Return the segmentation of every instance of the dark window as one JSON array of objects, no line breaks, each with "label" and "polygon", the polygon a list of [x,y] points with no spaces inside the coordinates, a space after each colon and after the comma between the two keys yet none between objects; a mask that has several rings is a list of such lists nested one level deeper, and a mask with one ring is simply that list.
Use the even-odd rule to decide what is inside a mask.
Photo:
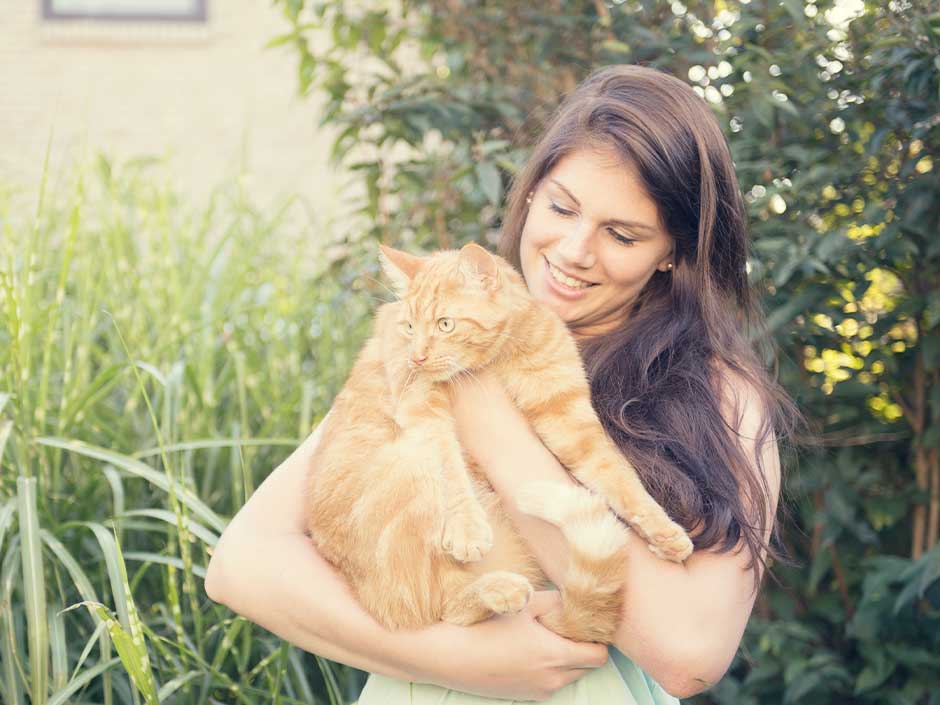
[{"label": "dark window", "polygon": [[45,20],[76,20],[80,19],[134,21],[205,22],[207,14],[207,0],[42,0],[42,15]]}]

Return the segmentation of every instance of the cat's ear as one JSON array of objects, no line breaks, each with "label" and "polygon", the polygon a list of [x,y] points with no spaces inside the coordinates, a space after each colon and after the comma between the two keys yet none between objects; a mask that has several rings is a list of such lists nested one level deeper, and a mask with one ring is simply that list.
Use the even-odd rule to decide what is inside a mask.
[{"label": "cat's ear", "polygon": [[380,262],[383,270],[391,282],[393,289],[400,295],[405,293],[411,280],[423,265],[423,258],[380,244]]},{"label": "cat's ear", "polygon": [[499,283],[499,270],[496,260],[492,254],[476,243],[469,243],[460,250],[459,263],[461,271],[480,283],[487,289],[496,289]]}]

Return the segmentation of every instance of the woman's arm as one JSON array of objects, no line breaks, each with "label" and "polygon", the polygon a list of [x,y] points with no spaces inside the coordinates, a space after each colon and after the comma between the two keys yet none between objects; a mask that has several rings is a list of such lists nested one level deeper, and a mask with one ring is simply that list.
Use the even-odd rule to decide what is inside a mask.
[{"label": "woman's arm", "polygon": [[269,475],[226,528],[209,563],[205,585],[209,597],[303,649],[358,668],[398,678],[433,683],[464,691],[505,698],[543,698],[607,660],[606,649],[596,644],[579,644],[561,638],[541,626],[535,618],[558,605],[555,593],[538,593],[527,610],[517,615],[491,619],[468,628],[441,623],[421,630],[391,632],[382,627],[357,602],[343,578],[322,558],[304,532],[303,497],[306,471],[319,438],[315,432]]},{"label": "woman's arm", "polygon": [[[746,554],[697,551],[682,565],[656,558],[634,532],[628,534],[628,560],[624,566],[626,587],[623,617],[614,644],[675,697],[688,697],[715,684],[727,670],[738,646],[756,596]],[[560,585],[567,563],[566,542],[555,526],[517,511],[514,495],[529,481],[548,479],[571,483],[575,482],[543,444],[495,378],[479,374],[479,384],[462,385],[454,406],[462,444],[481,464],[511,517],[532,548],[541,566],[555,583]],[[768,443],[763,452],[770,488],[778,488],[779,464],[775,443]],[[754,400],[746,406],[741,431],[743,437],[752,439],[759,420],[759,408]]]}]

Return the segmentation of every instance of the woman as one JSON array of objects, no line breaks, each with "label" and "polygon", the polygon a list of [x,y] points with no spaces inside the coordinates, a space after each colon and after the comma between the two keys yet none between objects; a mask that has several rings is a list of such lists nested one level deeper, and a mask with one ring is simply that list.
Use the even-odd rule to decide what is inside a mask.
[{"label": "woman", "polygon": [[[617,702],[664,703],[702,691],[722,677],[736,650],[755,599],[770,546],[780,480],[776,437],[787,431],[793,405],[767,376],[747,340],[757,318],[746,281],[746,216],[727,145],[710,110],[685,83],[653,69],[620,65],[595,72],[560,107],[512,187],[502,233],[501,253],[520,268],[533,295],[560,315],[579,340],[597,411],[610,435],[642,475],[649,490],[692,535],[697,549],[683,566],[658,559],[631,533],[622,624],[610,652],[629,692]],[[314,433],[265,481],[227,528],[210,563],[205,589],[211,597],[302,648],[374,673],[365,694],[392,693],[398,681],[433,684],[408,691],[444,693],[435,686],[500,698],[545,699],[608,661],[606,646],[569,642],[543,628],[536,619],[559,604],[556,593],[539,592],[524,612],[463,628],[442,623],[419,631],[386,632],[359,606],[340,577],[321,559],[303,533],[302,480],[317,439]],[[565,568],[565,543],[557,529],[514,510],[513,494],[530,479],[573,481],[533,433],[502,390],[483,373],[479,385],[463,385],[455,406],[461,442],[480,464],[549,576],[557,581]]]}]

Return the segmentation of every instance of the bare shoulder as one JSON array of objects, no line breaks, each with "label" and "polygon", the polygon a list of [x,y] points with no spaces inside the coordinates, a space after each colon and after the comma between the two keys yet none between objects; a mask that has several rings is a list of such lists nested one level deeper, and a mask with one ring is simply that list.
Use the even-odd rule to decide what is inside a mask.
[{"label": "bare shoulder", "polygon": [[714,364],[715,378],[722,415],[728,428],[744,452],[754,471],[766,484],[771,514],[775,510],[780,489],[781,473],[778,444],[772,421],[768,413],[767,402],[756,386],[742,375],[722,365]]}]

